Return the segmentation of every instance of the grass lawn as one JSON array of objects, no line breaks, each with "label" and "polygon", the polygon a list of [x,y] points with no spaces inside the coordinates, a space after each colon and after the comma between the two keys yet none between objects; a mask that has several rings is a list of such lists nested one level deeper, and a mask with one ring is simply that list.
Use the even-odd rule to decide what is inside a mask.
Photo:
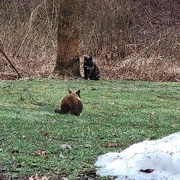
[{"label": "grass lawn", "polygon": [[[0,174],[7,179],[25,179],[37,173],[40,176],[46,176],[50,179],[60,179],[63,177],[70,179],[88,179],[87,176],[92,176],[95,171],[94,163],[99,155],[109,152],[119,152],[133,144],[148,139],[156,139],[180,131],[180,83],[164,82],[123,81],[117,80],[107,81],[103,80],[99,81],[72,80],[68,81],[60,81],[44,79],[37,79],[33,80],[5,81],[0,81]],[[81,98],[84,104],[82,116],[64,115],[55,114],[53,110],[59,105],[60,99],[68,93],[67,89],[74,91],[81,90]]]}]

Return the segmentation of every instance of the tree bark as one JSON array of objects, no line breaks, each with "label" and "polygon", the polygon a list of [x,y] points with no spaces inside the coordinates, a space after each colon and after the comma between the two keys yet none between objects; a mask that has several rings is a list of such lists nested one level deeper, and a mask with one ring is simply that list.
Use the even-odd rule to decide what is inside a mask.
[{"label": "tree bark", "polygon": [[59,0],[60,4],[59,16],[58,29],[58,41],[56,65],[53,74],[56,76],[63,78],[69,77],[80,76],[80,64],[78,52],[79,52],[79,31],[77,25],[77,0]]}]

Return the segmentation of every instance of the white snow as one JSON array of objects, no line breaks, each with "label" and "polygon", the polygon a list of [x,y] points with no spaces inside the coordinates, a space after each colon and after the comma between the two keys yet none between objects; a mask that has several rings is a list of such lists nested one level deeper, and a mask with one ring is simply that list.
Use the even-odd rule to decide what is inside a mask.
[{"label": "white snow", "polygon": [[[99,156],[97,162],[96,160],[95,166],[97,166],[97,173],[101,176],[116,176],[118,180],[180,180],[180,132],[179,132],[157,140],[145,141],[132,145],[120,153],[114,153],[112,152]],[[153,171],[148,173],[146,172],[141,172],[144,170],[148,170]]]}]

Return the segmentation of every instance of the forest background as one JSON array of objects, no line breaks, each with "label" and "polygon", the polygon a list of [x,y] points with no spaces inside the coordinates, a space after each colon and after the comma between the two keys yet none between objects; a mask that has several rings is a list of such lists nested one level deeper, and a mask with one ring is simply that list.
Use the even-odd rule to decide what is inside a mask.
[{"label": "forest background", "polygon": [[[100,68],[101,76],[104,79],[123,79],[157,81],[180,81],[180,0],[120,0],[103,0],[99,1],[91,0],[78,0],[78,9],[77,13],[78,21],[78,26],[80,31],[79,48],[79,54],[81,58],[81,73],[83,77],[82,65],[84,54],[92,53],[94,60]],[[46,0],[12,0],[0,0],[0,43],[3,50],[15,66],[22,77],[46,77],[50,76],[54,68],[56,61],[58,16],[59,8],[59,0],[54,0],[50,1]],[[5,58],[0,54],[0,79],[16,79],[17,75]]]}]

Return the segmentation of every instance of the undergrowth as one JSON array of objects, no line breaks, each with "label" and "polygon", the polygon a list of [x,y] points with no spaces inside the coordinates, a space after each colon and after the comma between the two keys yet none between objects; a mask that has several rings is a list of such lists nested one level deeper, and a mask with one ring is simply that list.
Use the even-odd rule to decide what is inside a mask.
[{"label": "undergrowth", "polygon": [[[135,1],[129,0],[117,1],[119,0],[108,1],[104,0],[100,1],[90,0],[86,1],[82,0],[77,0],[78,8],[77,16],[79,21],[78,25],[80,33],[79,46],[81,61],[83,55],[91,52],[94,59],[100,68],[101,76],[104,79],[138,79],[152,81],[180,81],[180,54],[179,56],[180,48],[179,16],[180,2],[177,0],[170,1],[166,0],[143,0]],[[57,39],[57,31],[59,4],[58,0],[49,1],[45,0],[35,0],[30,2],[27,0],[22,1],[16,0],[5,0],[0,2],[0,46],[18,70],[22,77],[46,77],[51,74],[55,66],[56,61]],[[0,52],[0,79],[16,79],[17,75],[11,68],[9,64]]]}]

